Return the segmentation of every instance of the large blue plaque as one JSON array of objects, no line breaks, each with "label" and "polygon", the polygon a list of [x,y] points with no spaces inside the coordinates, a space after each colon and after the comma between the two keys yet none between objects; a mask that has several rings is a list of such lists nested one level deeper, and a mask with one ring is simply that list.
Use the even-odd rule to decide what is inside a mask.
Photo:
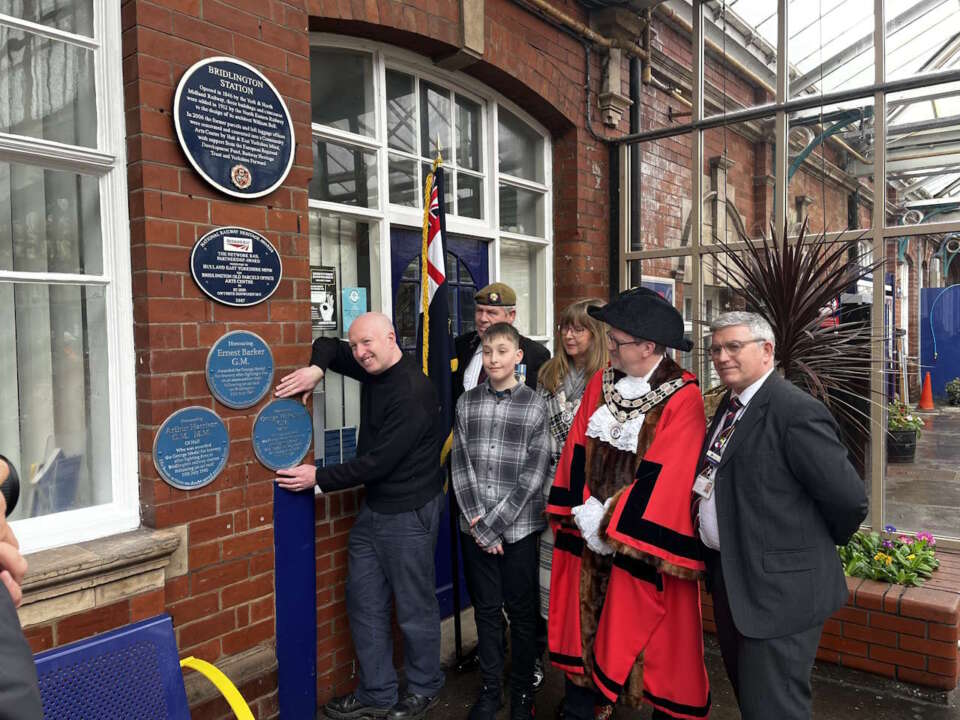
[{"label": "large blue plaque", "polygon": [[282,263],[279,253],[265,237],[251,230],[237,227],[224,227],[208,232],[195,244],[191,256],[191,272],[195,281],[202,291],[213,299],[224,304],[237,307],[254,305],[268,299],[279,285],[282,274]]},{"label": "large blue plaque", "polygon": [[272,401],[262,408],[255,419],[252,432],[254,451],[259,461],[268,468],[274,470],[289,468],[297,466],[308,452],[312,438],[312,424],[310,415],[306,408],[297,400],[286,398]]},{"label": "large blue plaque", "polygon": [[161,477],[169,484],[179,489],[188,490],[200,488],[212,482],[225,466],[229,452],[229,439],[226,426],[220,417],[207,407],[191,406],[172,413],[163,423],[156,434],[153,450],[154,464]]},{"label": "large blue plaque", "polygon": [[226,333],[214,345],[207,356],[206,369],[207,382],[214,397],[223,404],[233,409],[249,408],[261,400],[271,387],[274,373],[274,362],[270,349],[261,337],[249,331],[241,330]]},{"label": "large blue plaque", "polygon": [[291,117],[282,97],[270,81],[254,67],[238,59],[226,57],[212,57],[197,62],[184,73],[177,88],[174,103],[174,121],[180,144],[188,160],[205,180],[222,192],[237,198],[256,198],[269,194],[282,184],[293,164],[295,143]]}]

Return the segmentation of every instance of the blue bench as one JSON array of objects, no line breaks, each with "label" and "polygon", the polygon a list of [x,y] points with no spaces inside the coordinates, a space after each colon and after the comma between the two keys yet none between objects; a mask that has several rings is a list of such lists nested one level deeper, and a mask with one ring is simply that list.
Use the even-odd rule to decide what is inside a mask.
[{"label": "blue bench", "polygon": [[179,661],[172,621],[168,614],[155,617],[35,655],[45,720],[189,720],[190,716],[181,668],[189,668],[200,672],[210,680],[226,698],[238,720],[253,720],[253,715],[232,682],[212,664],[192,657]]}]

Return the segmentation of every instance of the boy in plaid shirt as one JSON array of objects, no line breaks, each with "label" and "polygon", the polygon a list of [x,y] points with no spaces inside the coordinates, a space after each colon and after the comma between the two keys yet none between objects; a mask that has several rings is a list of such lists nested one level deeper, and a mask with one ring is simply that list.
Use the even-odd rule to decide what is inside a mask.
[{"label": "boy in plaid shirt", "polygon": [[498,323],[489,327],[482,338],[482,359],[486,380],[462,395],[457,402],[452,465],[453,485],[461,512],[460,525],[465,574],[474,609],[478,638],[478,655],[483,681],[481,692],[469,715],[469,720],[494,720],[502,704],[501,683],[504,661],[501,607],[505,607],[510,621],[512,663],[510,676],[511,698],[510,720],[530,720],[534,712],[532,691],[538,596],[538,535],[545,526],[542,487],[550,460],[546,405],[539,395],[517,379],[514,370],[523,357],[518,331],[508,323]]}]

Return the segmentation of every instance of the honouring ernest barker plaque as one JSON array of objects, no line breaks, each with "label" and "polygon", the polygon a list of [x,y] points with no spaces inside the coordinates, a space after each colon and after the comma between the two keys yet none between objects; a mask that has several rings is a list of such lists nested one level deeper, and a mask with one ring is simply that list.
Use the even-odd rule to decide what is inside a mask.
[{"label": "honouring ernest barker plaque", "polygon": [[224,227],[208,232],[194,246],[191,256],[191,272],[195,281],[204,293],[218,302],[235,307],[251,306],[266,300],[278,287],[282,274],[282,262],[279,254],[269,241],[260,234],[248,229],[236,227]]},{"label": "honouring ernest barker plaque", "polygon": [[309,450],[312,437],[312,424],[310,414],[304,406],[296,400],[288,398],[274,400],[262,408],[255,419],[253,427],[253,444],[256,457],[266,467],[272,470],[289,468],[299,464]]},{"label": "honouring ernest barker plaque", "polygon": [[213,481],[226,464],[229,452],[229,439],[226,426],[220,417],[210,409],[199,406],[191,406],[174,412],[163,422],[155,438],[153,450],[154,465],[162,478],[173,487],[184,490],[191,490],[203,487]]},{"label": "honouring ernest barker plaque", "polygon": [[281,185],[292,167],[294,156],[294,139],[291,116],[280,94],[265,76],[252,66],[236,58],[214,57],[200,60],[184,73],[177,88],[174,103],[174,121],[181,147],[196,171],[209,183],[222,192],[237,198],[257,198],[268,194]]},{"label": "honouring ernest barker plaque", "polygon": [[271,351],[264,340],[252,332],[241,330],[224,334],[209,351],[206,364],[206,375],[209,388],[218,401],[232,409],[242,409],[251,407],[261,400],[271,387],[274,371],[274,363]]}]

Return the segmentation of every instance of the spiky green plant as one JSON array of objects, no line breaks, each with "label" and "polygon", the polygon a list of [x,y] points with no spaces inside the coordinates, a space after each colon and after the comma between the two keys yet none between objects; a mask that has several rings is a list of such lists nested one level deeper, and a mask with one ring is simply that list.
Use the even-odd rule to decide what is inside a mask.
[{"label": "spiky green plant", "polygon": [[796,237],[785,243],[774,233],[752,241],[739,232],[744,250],[728,248],[722,259],[728,271],[725,281],[729,288],[743,297],[748,309],[762,315],[774,329],[776,365],[783,376],[826,404],[840,425],[844,442],[862,468],[864,448],[869,432],[870,377],[872,367],[871,344],[881,338],[872,338],[869,318],[859,322],[845,322],[836,327],[824,323],[823,310],[860,280],[880,270],[884,261],[865,263],[855,251],[863,234],[832,239],[809,233],[805,218]]}]

